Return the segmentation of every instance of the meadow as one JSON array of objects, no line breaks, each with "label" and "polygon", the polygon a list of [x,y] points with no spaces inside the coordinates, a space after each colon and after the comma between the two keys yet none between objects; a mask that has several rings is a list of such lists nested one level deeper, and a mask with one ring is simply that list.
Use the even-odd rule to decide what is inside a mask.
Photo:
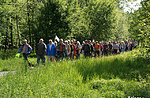
[{"label": "meadow", "polygon": [[[99,58],[91,58],[75,60],[66,60],[59,62],[59,61],[54,63],[50,62],[45,64],[45,66],[41,64],[41,66],[31,69],[24,66],[28,66],[24,62],[22,58],[12,58],[5,60],[0,59],[0,71],[5,71],[9,70],[10,72],[5,76],[0,78],[0,98],[8,98],[25,97],[30,98],[35,97],[33,98],[40,97],[45,98],[45,97],[49,98],[54,97],[61,98],[65,97],[84,98],[84,97],[89,98],[99,98],[103,97],[108,98],[115,98],[136,97],[142,97],[146,98],[150,97],[150,60],[143,57],[138,56],[133,52],[128,52],[124,54],[120,54],[115,56],[111,56]],[[36,65],[36,58],[29,58],[30,62]],[[11,71],[16,71],[12,75]]]}]

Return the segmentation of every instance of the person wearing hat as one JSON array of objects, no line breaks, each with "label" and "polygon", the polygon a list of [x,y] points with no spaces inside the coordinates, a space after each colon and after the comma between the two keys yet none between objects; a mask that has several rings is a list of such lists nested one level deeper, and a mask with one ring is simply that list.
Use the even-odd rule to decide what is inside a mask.
[{"label": "person wearing hat", "polygon": [[112,49],[113,47],[111,42],[109,41],[108,47],[109,45],[108,54],[111,55],[112,53]]},{"label": "person wearing hat", "polygon": [[45,63],[46,61],[45,57],[46,51],[46,45],[43,41],[45,40],[41,39],[40,39],[39,43],[38,43],[36,48],[37,60],[37,65],[39,65],[40,59],[42,59],[42,63]]},{"label": "person wearing hat", "polygon": [[66,50],[64,42],[63,44],[63,39],[60,39],[60,41],[57,46],[56,49],[57,49],[57,53],[58,59],[62,58],[62,60],[65,56]]},{"label": "person wearing hat", "polygon": [[87,40],[85,40],[85,44],[83,46],[84,56],[85,58],[89,56],[90,56],[90,47]]},{"label": "person wearing hat", "polygon": [[80,58],[80,54],[82,46],[81,46],[79,41],[77,41],[76,48],[76,59]]},{"label": "person wearing hat", "polygon": [[46,52],[47,58],[48,63],[50,60],[51,59],[53,63],[55,61],[55,57],[57,53],[56,47],[54,43],[53,45],[53,42],[50,38],[49,43],[47,46]]},{"label": "person wearing hat", "polygon": [[97,40],[94,46],[94,57],[98,56],[99,58],[99,56],[100,52],[99,54],[100,47],[98,43],[98,42]]},{"label": "person wearing hat", "polygon": [[89,40],[90,52],[90,56],[93,57],[93,53],[94,49],[93,48],[93,43],[92,45],[91,40]]},{"label": "person wearing hat", "polygon": [[108,52],[109,46],[108,47],[107,42],[105,42],[103,46],[104,55],[108,56]]},{"label": "person wearing hat", "polygon": [[113,46],[114,52],[114,54],[117,54],[117,50],[119,49],[119,44],[118,46],[117,42],[114,42]]},{"label": "person wearing hat", "polygon": [[20,47],[18,53],[22,53],[21,52],[23,53],[24,60],[28,62],[29,66],[31,66],[30,62],[28,60],[28,56],[31,52],[32,51],[32,47],[28,44],[26,39],[22,42],[24,42]]}]

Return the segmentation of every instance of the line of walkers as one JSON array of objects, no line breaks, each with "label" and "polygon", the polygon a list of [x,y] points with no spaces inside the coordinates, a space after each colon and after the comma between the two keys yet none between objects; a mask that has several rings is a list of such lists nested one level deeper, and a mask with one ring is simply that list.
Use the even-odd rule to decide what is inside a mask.
[{"label": "line of walkers", "polygon": [[[43,63],[47,62],[46,61],[45,55],[47,56],[47,60],[49,63],[50,59],[53,63],[54,62],[57,60],[64,59],[64,58],[68,59],[72,59],[76,58],[76,59],[80,58],[80,54],[84,54],[83,55],[84,58],[89,57],[101,57],[105,55],[106,56],[115,54],[124,53],[125,51],[129,51],[135,49],[137,45],[136,42],[132,41],[122,41],[116,42],[112,41],[106,42],[100,41],[102,42],[95,41],[91,42],[91,40],[84,40],[81,45],[79,41],[72,40],[68,40],[64,42],[63,43],[63,39],[60,39],[59,43],[55,42],[57,41],[53,42],[52,40],[49,40],[49,44],[46,46],[43,39],[40,39],[40,40],[36,48],[37,60],[37,64],[38,66],[41,58]],[[19,52],[19,53],[22,52],[23,54],[24,59],[28,61],[29,65],[31,65],[30,64],[27,58],[30,53],[31,53],[32,48],[28,43],[27,45],[27,40],[24,40],[24,44],[20,47]]]}]

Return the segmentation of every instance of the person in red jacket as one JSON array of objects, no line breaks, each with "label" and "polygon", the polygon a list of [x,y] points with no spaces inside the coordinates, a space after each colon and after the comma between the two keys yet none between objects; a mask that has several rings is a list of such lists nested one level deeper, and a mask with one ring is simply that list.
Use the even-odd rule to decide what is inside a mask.
[{"label": "person in red jacket", "polygon": [[75,41],[74,39],[72,44],[73,50],[73,60],[75,56],[77,56],[76,52],[76,48]]}]

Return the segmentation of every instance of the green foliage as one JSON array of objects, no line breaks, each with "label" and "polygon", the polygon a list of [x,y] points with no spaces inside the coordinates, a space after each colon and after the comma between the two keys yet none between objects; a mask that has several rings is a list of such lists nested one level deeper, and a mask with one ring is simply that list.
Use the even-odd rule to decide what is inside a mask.
[{"label": "green foliage", "polygon": [[45,2],[43,7],[42,7],[40,11],[41,11],[40,16],[37,18],[39,19],[38,22],[39,26],[38,24],[38,30],[37,35],[39,40],[41,37],[44,38],[47,42],[50,39],[54,39],[54,38],[56,35],[62,38],[65,38],[68,34],[69,30],[68,23],[66,19],[67,15],[67,13],[64,9],[62,5],[56,0],[47,0],[49,1]]},{"label": "green foliage", "polygon": [[18,49],[10,50],[10,49],[5,52],[3,51],[0,51],[0,59],[4,59],[3,60],[5,59],[14,58],[16,55],[18,51]]},{"label": "green foliage", "polygon": [[143,0],[141,3],[142,7],[138,10],[133,13],[130,13],[129,16],[130,26],[130,30],[129,28],[131,38],[136,40],[140,42],[141,45],[140,46],[141,48],[145,48],[146,49],[140,51],[145,51],[145,54],[144,55],[148,57],[150,57],[149,52],[150,54],[150,17],[149,13],[150,5],[150,1],[148,0]]},{"label": "green foliage", "polygon": [[[80,3],[80,0],[78,3],[78,0],[73,0],[75,1],[70,1],[68,5],[69,12],[70,14],[68,20],[70,21],[70,25],[69,25],[71,29],[71,36],[76,36],[74,37],[78,40],[92,39],[99,40],[124,40],[128,38],[128,22],[126,18],[126,15],[121,12],[121,9],[118,8],[118,2],[117,2],[114,0],[104,0],[106,1],[100,0],[101,1],[97,0],[93,1],[94,0],[89,0],[88,2],[84,3]],[[73,5],[75,6],[72,6]]]},{"label": "green foliage", "polygon": [[[65,61],[53,63],[48,63],[44,66],[40,65],[40,67],[35,67],[34,69],[25,71],[25,65],[23,59],[18,59],[0,60],[0,70],[7,69],[11,70],[15,70],[15,74],[9,73],[5,77],[0,77],[0,97],[22,97],[20,96],[29,97],[79,97],[77,98],[84,97],[104,97],[108,98],[109,97],[122,98],[130,96],[141,97],[146,97],[146,98],[150,96],[150,84],[149,86],[150,81],[149,77],[150,77],[149,71],[150,63],[144,58],[138,58],[137,56],[133,56],[133,52],[129,52],[124,55],[120,55],[108,57],[93,59],[92,58],[70,61]],[[36,58],[28,58],[32,63],[36,63]]]},{"label": "green foliage", "polygon": [[0,1],[1,6],[0,7],[0,36],[1,34],[0,41],[0,45],[2,45],[6,49],[20,46],[21,42],[21,40],[26,39],[27,39],[30,45],[34,48],[38,42],[40,38],[46,39],[45,40],[46,44],[49,39],[54,39],[55,35],[56,35],[60,38],[66,39],[64,38],[66,38],[70,39],[75,38],[80,41],[87,39],[104,40],[123,40],[128,39],[128,21],[126,20],[126,16],[118,6],[119,6],[119,2],[116,0],[61,0],[8,0],[2,0],[4,1]]}]

